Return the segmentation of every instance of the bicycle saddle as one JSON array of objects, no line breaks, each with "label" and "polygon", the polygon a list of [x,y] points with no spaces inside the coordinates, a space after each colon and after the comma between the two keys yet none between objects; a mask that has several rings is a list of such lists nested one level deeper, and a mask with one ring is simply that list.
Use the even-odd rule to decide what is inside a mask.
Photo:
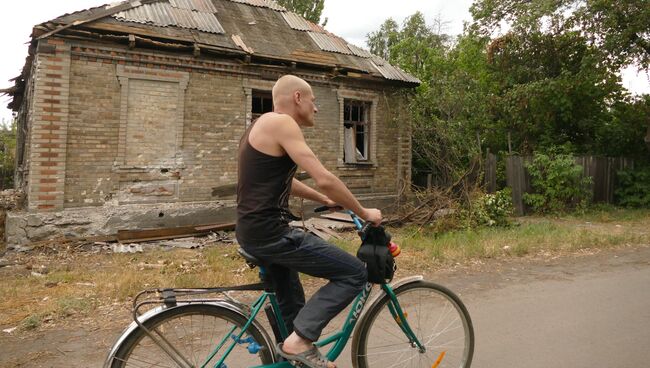
[{"label": "bicycle saddle", "polygon": [[249,267],[253,268],[256,266],[264,266],[263,262],[254,256],[248,253],[242,248],[238,248],[238,252],[246,261],[249,266]]}]

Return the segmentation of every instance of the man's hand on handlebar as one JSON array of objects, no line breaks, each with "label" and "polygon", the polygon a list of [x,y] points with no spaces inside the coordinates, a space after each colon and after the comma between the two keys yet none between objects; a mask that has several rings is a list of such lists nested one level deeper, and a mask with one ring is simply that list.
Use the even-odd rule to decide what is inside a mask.
[{"label": "man's hand on handlebar", "polygon": [[382,215],[380,210],[375,208],[364,208],[363,212],[359,214],[358,214],[361,218],[367,222],[371,222],[373,226],[379,226],[381,223],[382,219]]},{"label": "man's hand on handlebar", "polygon": [[[363,208],[362,212],[357,214],[358,217],[371,224],[374,226],[380,226],[382,219],[382,215],[380,210],[375,208]],[[338,211],[343,209],[343,207],[331,201],[328,201],[327,205],[322,206],[318,207],[314,210],[315,212],[334,211]]]}]

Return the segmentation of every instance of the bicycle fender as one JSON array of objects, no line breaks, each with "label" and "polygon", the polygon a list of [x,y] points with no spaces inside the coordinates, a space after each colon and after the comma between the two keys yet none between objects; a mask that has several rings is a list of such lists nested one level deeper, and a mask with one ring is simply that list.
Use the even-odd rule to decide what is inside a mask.
[{"label": "bicycle fender", "polygon": [[[130,334],[140,327],[134,320],[122,333],[112,347],[103,365],[103,368],[109,368],[116,353],[119,348]],[[138,321],[142,324],[157,314],[170,310],[178,308],[182,308],[188,305],[197,304],[199,303],[185,302],[182,301],[173,307],[159,306],[144,313],[138,317]],[[248,318],[248,316],[240,306],[229,301],[223,300],[225,301],[204,302],[200,303],[210,305],[216,308],[224,308]],[[254,319],[253,324],[262,334],[264,338],[268,342],[268,346],[272,351],[272,355],[275,356],[274,345],[267,333],[258,322]]]}]

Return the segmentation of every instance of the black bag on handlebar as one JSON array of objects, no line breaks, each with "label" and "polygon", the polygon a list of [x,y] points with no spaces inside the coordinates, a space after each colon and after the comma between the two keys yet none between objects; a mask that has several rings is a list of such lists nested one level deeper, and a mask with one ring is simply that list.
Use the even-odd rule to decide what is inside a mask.
[{"label": "black bag on handlebar", "polygon": [[357,257],[366,263],[368,275],[368,281],[372,283],[381,284],[386,284],[392,280],[396,267],[393,257],[389,250],[389,245],[391,238],[390,234],[386,232],[382,226],[377,227],[369,227],[366,232],[362,244],[357,253]]}]

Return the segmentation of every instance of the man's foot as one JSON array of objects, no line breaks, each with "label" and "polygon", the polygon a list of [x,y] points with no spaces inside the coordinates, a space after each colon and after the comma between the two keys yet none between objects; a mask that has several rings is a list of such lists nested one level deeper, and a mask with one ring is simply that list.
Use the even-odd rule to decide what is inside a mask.
[{"label": "man's foot", "polygon": [[302,338],[294,332],[283,342],[285,343],[278,345],[281,351],[281,355],[290,360],[296,360],[313,367],[322,368],[336,368],[335,364],[326,360],[318,351],[311,341]]}]

